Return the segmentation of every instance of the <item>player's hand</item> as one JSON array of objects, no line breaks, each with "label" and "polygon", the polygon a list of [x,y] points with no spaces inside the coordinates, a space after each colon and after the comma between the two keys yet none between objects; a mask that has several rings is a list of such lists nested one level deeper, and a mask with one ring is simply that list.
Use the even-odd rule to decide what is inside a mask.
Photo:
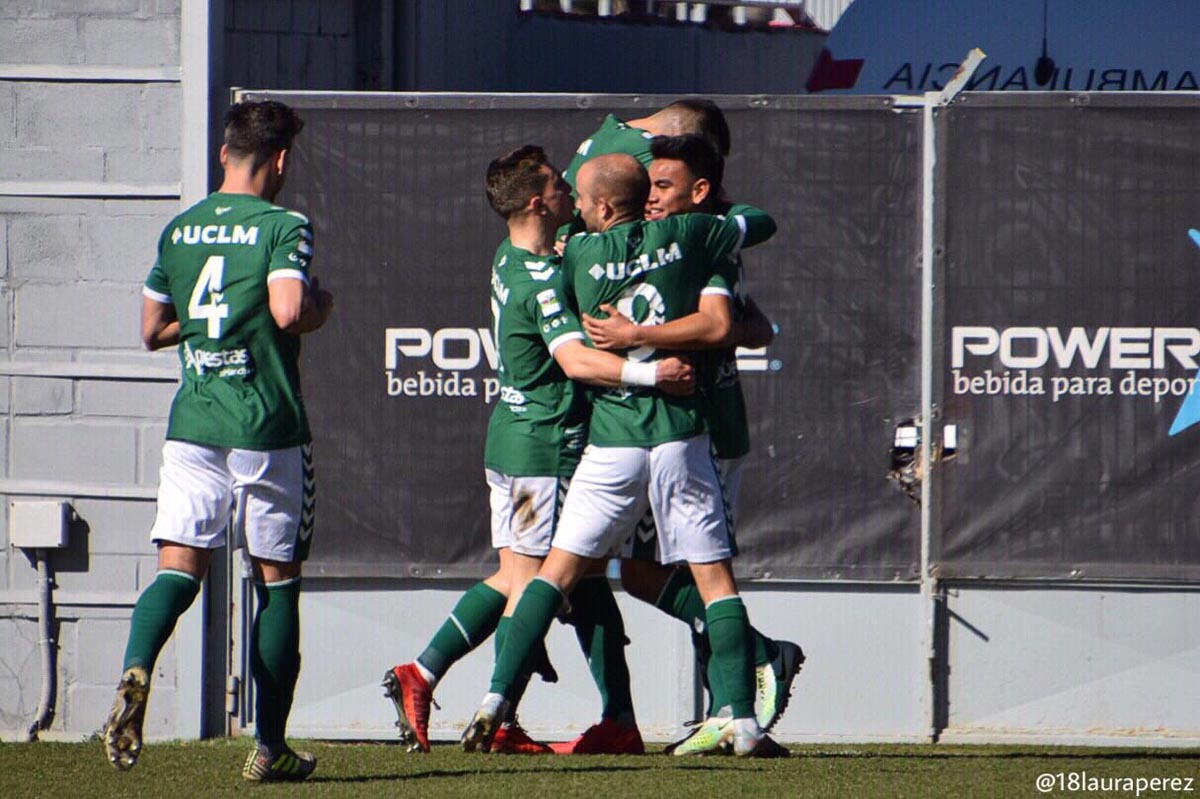
[{"label": "player's hand", "polygon": [[564,254],[567,241],[565,237],[555,240],[553,247],[555,253],[561,258]]},{"label": "player's hand", "polygon": [[671,356],[658,361],[656,372],[657,388],[667,394],[678,396],[686,396],[692,394],[695,388],[695,378],[693,369],[690,363],[684,359],[675,356]]},{"label": "player's hand", "polygon": [[608,350],[621,350],[639,346],[636,337],[638,326],[611,305],[603,304],[599,309],[609,314],[607,319],[598,319],[587,314],[583,314],[583,324],[587,334],[597,348]]}]

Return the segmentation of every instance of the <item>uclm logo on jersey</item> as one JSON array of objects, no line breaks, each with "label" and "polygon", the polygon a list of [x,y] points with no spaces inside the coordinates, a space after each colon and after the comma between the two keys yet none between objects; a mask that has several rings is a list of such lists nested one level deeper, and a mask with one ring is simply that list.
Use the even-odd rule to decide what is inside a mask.
[{"label": "uclm logo on jersey", "polygon": [[[501,394],[500,381],[494,374],[500,366],[494,332],[486,327],[451,327],[432,329],[420,327],[389,327],[384,330],[384,368],[388,396],[415,398],[429,397],[478,398],[489,404]],[[737,348],[738,371],[748,373],[778,371],[782,367],[780,360],[768,358],[766,347],[754,349]]]},{"label": "uclm logo on jersey", "polygon": [[237,224],[231,226],[211,224],[207,225],[189,225],[179,226],[174,229],[171,236],[172,243],[177,245],[181,242],[186,245],[207,244],[225,244],[254,246],[257,242],[259,231],[257,226],[245,226]]}]

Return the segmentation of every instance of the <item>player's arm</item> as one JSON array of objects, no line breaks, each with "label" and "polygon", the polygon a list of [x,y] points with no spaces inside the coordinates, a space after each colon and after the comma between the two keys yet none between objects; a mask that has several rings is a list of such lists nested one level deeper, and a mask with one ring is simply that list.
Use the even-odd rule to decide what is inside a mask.
[{"label": "player's arm", "polygon": [[609,315],[606,319],[601,319],[584,314],[583,321],[585,330],[597,348],[608,350],[621,350],[647,346],[658,349],[696,350],[725,348],[732,345],[734,329],[731,298],[725,293],[706,293],[701,296],[697,312],[660,325],[637,325],[609,304],[600,305],[600,309]]},{"label": "player's arm", "polygon": [[[180,339],[180,325],[171,294],[170,283],[160,261],[156,260],[143,286],[142,292],[143,296],[141,316],[141,332],[144,345],[148,350],[153,351],[178,344]],[[163,239],[160,239],[159,252],[161,257]]]},{"label": "player's arm", "polygon": [[180,339],[180,326],[173,303],[160,301],[161,300],[144,294],[142,300],[141,324],[142,340],[147,350],[153,351],[177,345]]},{"label": "player's arm", "polygon": [[740,249],[754,246],[769,240],[777,230],[777,226],[773,219],[763,210],[746,204],[733,204],[727,212],[718,217],[724,224],[725,230],[716,230],[717,235],[723,238],[736,230],[739,235],[735,249],[729,254],[734,257]]},{"label": "player's arm", "polygon": [[297,335],[312,332],[323,326],[333,308],[333,298],[331,293],[320,288],[318,279],[309,277],[309,266],[313,253],[313,235],[307,220],[289,213],[286,218],[287,227],[282,231],[278,244],[273,248],[267,276],[269,310],[277,326],[285,332]]},{"label": "player's arm", "polygon": [[602,387],[656,387],[666,393],[677,395],[688,395],[694,390],[694,375],[690,364],[677,357],[672,356],[653,362],[635,362],[586,346],[581,339],[572,337],[558,345],[553,351],[553,356],[566,375],[571,379]]},{"label": "player's arm", "polygon": [[695,388],[691,366],[677,357],[649,363],[634,362],[588,347],[583,340],[583,332],[573,309],[575,299],[570,275],[572,262],[568,259],[539,292],[528,296],[526,309],[542,332],[543,339],[551,355],[570,379],[608,388],[623,386],[657,387],[667,393],[688,394]]},{"label": "player's arm", "polygon": [[331,293],[320,288],[319,281],[315,278],[308,284],[302,279],[291,277],[277,277],[268,281],[269,306],[271,314],[277,325],[283,331],[297,335],[312,332],[324,325],[333,308],[333,298]]}]

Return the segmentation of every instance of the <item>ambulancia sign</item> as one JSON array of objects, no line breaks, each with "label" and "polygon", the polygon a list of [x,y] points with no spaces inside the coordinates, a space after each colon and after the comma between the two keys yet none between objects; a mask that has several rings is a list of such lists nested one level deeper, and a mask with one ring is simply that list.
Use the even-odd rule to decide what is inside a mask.
[{"label": "ambulancia sign", "polygon": [[[901,3],[890,0],[856,0],[838,21],[809,80],[808,91],[859,94],[915,94],[942,89],[971,49],[979,46],[988,56],[966,84],[967,91],[1195,91],[1200,89],[1200,61],[1191,32],[1200,28],[1200,4],[1190,0],[1158,0],[1152,3],[1131,3],[1126,0],[1093,0],[1087,3],[1068,3],[1055,0],[911,0]],[[1049,62],[1041,72],[1036,68],[1044,38]]]}]

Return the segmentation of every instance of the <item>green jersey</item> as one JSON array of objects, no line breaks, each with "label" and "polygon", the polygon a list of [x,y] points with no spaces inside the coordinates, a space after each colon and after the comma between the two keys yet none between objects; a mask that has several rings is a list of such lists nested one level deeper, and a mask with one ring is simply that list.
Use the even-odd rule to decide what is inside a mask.
[{"label": "green jersey", "polygon": [[311,437],[301,396],[298,363],[300,337],[280,330],[269,310],[268,282],[282,277],[306,281],[312,253],[312,229],[306,217],[252,195],[214,193],[173,219],[160,236],[157,259],[142,290],[149,299],[173,305],[180,324],[179,355],[184,375],[171,407],[167,438],[209,445],[260,450],[283,448],[309,443]]},{"label": "green jersey", "polygon": [[566,304],[558,256],[538,256],[517,247],[506,239],[496,251],[491,276],[491,304],[500,388],[499,401],[490,418],[485,449],[485,467],[512,476],[571,476],[580,458],[586,438],[587,403],[578,387],[568,379],[552,355],[565,342],[585,339],[577,317]]},{"label": "green jersey", "polygon": [[[588,314],[601,315],[599,305],[610,304],[640,325],[662,324],[696,312],[702,292],[732,296],[732,259],[741,248],[764,240],[774,233],[774,222],[759,210],[752,213],[719,217],[702,214],[686,214],[655,221],[638,220],[622,224],[602,233],[585,233],[569,238],[564,256],[564,272],[577,309]],[[698,435],[706,429],[697,398],[669,396],[651,388],[600,390],[595,393],[589,442],[597,446],[649,447]],[[630,351],[626,357],[641,361],[656,360],[664,355],[647,346]]]},{"label": "green jersey", "polygon": [[631,127],[610,113],[596,132],[580,144],[572,160],[563,174],[564,179],[574,188],[579,168],[588,160],[600,155],[621,153],[633,156],[644,166],[648,167],[652,159],[650,147],[651,134],[643,130]]}]

